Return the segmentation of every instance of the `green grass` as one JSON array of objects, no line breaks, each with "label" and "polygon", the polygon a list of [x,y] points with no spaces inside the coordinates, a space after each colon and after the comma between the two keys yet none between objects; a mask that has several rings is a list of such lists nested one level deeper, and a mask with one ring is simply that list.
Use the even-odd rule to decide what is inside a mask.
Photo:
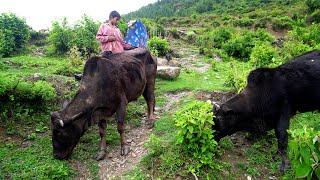
[{"label": "green grass", "polygon": [[231,89],[225,85],[229,74],[235,70],[240,72],[241,71],[247,71],[251,67],[247,64],[242,62],[234,61],[231,62],[219,62],[215,63],[214,67],[210,69],[204,73],[199,73],[195,71],[187,69],[182,69],[180,76],[176,80],[170,81],[165,81],[157,79],[156,85],[157,83],[156,89],[162,92],[173,92],[186,90],[195,91],[210,91],[215,90],[226,91]]},{"label": "green grass", "polygon": [[[90,173],[90,178],[96,178],[99,170],[98,162],[93,158],[99,150],[99,138],[98,129],[96,125],[92,126],[84,135],[74,150],[70,160],[62,161],[54,159],[52,153],[52,147],[50,127],[50,112],[59,109],[54,102],[49,102],[41,105],[46,108],[39,108],[38,105],[32,105],[20,106],[19,103],[15,105],[14,115],[12,119],[6,119],[5,116],[0,116],[0,121],[5,132],[1,132],[0,156],[2,160],[0,163],[0,179],[24,179],[28,178],[39,179],[69,179],[77,177],[78,173],[75,164],[79,162],[85,171]],[[16,77],[22,81],[26,78],[32,77],[35,73],[41,73],[41,79],[55,83],[58,88],[62,88],[66,96],[57,98],[72,98],[77,88],[71,90],[63,89],[62,86],[70,87],[71,86],[76,86],[74,79],[58,73],[62,69],[68,69],[69,63],[67,59],[63,58],[39,57],[33,57],[29,55],[0,59],[0,77]],[[129,103],[127,114],[127,121],[130,126],[140,126],[140,120],[146,111],[147,105],[142,97],[135,102]],[[108,146],[108,151],[110,151],[115,147],[120,145],[120,137],[116,127],[115,118],[110,118],[108,122],[106,139]],[[26,141],[31,145],[26,147],[21,146],[21,141]],[[70,68],[75,72],[83,67]],[[163,97],[159,99],[160,104],[165,102]],[[9,140],[2,143],[2,139],[9,138]]]},{"label": "green grass", "polygon": [[37,135],[35,140],[30,147],[22,148],[19,144],[9,143],[0,146],[0,156],[1,160],[0,165],[0,178],[7,179],[27,179],[31,178],[38,179],[66,179],[73,176],[74,172],[69,166],[67,161],[60,161],[53,158],[52,153],[51,139],[47,136],[43,137]]}]

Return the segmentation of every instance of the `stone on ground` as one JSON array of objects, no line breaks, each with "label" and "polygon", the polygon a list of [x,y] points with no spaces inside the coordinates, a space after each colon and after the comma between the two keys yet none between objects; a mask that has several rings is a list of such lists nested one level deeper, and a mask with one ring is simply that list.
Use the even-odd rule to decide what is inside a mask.
[{"label": "stone on ground", "polygon": [[163,79],[170,80],[172,80],[176,78],[180,75],[180,68],[178,67],[162,66],[158,66],[157,71],[157,76]]}]

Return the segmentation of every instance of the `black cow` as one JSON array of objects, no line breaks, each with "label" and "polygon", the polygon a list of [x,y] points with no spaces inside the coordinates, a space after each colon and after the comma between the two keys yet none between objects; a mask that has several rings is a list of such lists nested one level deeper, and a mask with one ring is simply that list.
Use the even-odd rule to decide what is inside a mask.
[{"label": "black cow", "polygon": [[289,163],[287,156],[287,152],[288,136],[287,131],[289,127],[289,121],[291,117],[295,115],[297,111],[302,112],[312,111],[320,109],[320,51],[316,50],[304,54],[295,58],[290,62],[275,68],[259,68],[250,72],[247,81],[247,85],[241,93],[233,97],[221,105],[216,104],[214,110],[217,119],[213,128],[216,132],[215,138],[218,140],[223,137],[230,135],[238,131],[247,131],[256,134],[262,134],[269,130],[274,129],[278,142],[278,149],[282,159],[282,163],[279,170],[282,172],[288,167]]},{"label": "black cow", "polygon": [[54,156],[59,159],[64,159],[69,157],[80,138],[90,125],[95,122],[98,122],[100,137],[100,151],[97,156],[97,160],[103,159],[105,155],[106,145],[105,134],[106,122],[106,118],[116,113],[116,118],[121,139],[121,155],[128,154],[129,148],[126,144],[124,132],[124,123],[127,104],[132,101],[143,95],[148,105],[148,120],[151,127],[154,119],[154,111],[155,101],[154,90],[157,65],[155,60],[151,55],[149,51],[141,49],[136,49],[122,53],[111,55],[108,59],[96,56],[89,59],[86,63],[84,69],[84,74],[80,84],[80,88],[72,101],[64,108],[57,112],[53,112],[51,116],[53,150]]}]

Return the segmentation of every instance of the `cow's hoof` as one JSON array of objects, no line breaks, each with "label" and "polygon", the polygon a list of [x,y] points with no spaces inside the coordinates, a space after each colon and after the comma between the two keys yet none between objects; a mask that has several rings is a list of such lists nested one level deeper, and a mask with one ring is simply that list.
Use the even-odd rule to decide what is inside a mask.
[{"label": "cow's hoof", "polygon": [[127,155],[130,151],[130,146],[126,145],[125,145],[121,147],[121,153],[120,153],[122,156]]},{"label": "cow's hoof", "polygon": [[154,126],[154,120],[148,120],[147,124],[146,122],[146,126],[148,129],[152,129]]},{"label": "cow's hoof", "polygon": [[95,159],[98,161],[103,160],[105,158],[106,152],[103,150],[102,150],[97,154]]},{"label": "cow's hoof", "polygon": [[287,160],[284,161],[283,160],[279,168],[281,174],[284,174],[286,170],[288,170],[290,167],[290,162]]}]

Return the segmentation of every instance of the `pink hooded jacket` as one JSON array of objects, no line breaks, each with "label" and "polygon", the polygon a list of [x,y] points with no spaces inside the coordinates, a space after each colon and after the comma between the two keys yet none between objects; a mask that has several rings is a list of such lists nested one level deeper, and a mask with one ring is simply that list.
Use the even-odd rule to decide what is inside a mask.
[{"label": "pink hooded jacket", "polygon": [[[100,27],[97,33],[96,38],[100,43],[101,45],[101,50],[104,51],[110,51],[113,53],[120,53],[124,51],[124,49],[126,49],[130,48],[130,45],[125,43],[123,40],[122,35],[120,31],[117,27],[112,25],[108,23],[103,23]],[[109,36],[113,35],[116,39],[115,41],[109,42],[108,41]]]}]

